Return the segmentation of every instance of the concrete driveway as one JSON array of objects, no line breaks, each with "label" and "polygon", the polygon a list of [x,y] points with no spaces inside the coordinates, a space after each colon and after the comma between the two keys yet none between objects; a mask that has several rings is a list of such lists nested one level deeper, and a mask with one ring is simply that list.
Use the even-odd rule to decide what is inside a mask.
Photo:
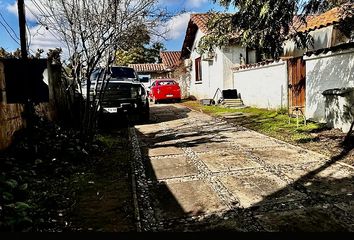
[{"label": "concrete driveway", "polygon": [[223,230],[246,231],[354,231],[354,169],[350,166],[340,162],[340,158],[328,159],[322,155],[306,150],[241,127],[234,127],[223,121],[189,109],[179,104],[160,104],[151,106],[152,119],[150,124],[140,125],[130,129],[131,138],[134,149],[134,175],[136,182],[136,202],[139,219],[138,223],[142,231],[204,231]]}]

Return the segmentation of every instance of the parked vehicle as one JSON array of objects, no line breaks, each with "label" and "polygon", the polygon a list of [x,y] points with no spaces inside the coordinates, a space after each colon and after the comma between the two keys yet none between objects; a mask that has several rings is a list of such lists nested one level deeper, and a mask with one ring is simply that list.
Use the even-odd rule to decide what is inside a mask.
[{"label": "parked vehicle", "polygon": [[149,76],[147,75],[139,75],[139,81],[144,85],[147,90],[148,92],[149,90],[150,85],[151,87],[151,82],[152,82]]},{"label": "parked vehicle", "polygon": [[[143,122],[149,121],[149,103],[148,94],[145,87],[139,80],[137,74],[133,68],[117,66],[112,66],[107,74],[101,73],[101,69],[95,70],[91,76],[90,96],[91,100],[95,90],[95,86],[98,78],[98,89],[100,89],[100,84],[105,83],[102,100],[98,109],[101,114],[110,114],[135,113],[139,115],[139,119]],[[102,81],[105,75],[107,81]],[[83,88],[83,95],[85,91]]]},{"label": "parked vehicle", "polygon": [[180,102],[181,100],[181,91],[179,85],[175,80],[171,79],[155,79],[150,87],[149,96],[150,100],[156,103],[163,101],[173,101]]}]

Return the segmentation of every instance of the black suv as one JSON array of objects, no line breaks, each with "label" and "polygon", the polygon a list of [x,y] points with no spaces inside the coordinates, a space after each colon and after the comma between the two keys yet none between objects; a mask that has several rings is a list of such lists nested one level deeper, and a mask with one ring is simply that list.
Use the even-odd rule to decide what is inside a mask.
[{"label": "black suv", "polygon": [[[107,114],[111,115],[113,114],[132,113],[137,114],[141,122],[145,122],[149,121],[149,117],[150,113],[149,108],[149,103],[147,91],[144,86],[139,80],[137,74],[133,68],[118,66],[112,66],[106,76],[110,78],[105,88],[103,98],[100,105],[99,110],[101,114]],[[92,83],[91,84],[91,97],[95,88],[95,84],[98,77],[100,73],[100,69],[96,69],[91,76]],[[101,73],[100,77],[101,81],[104,75],[105,74]],[[100,80],[97,82],[100,83]]]}]

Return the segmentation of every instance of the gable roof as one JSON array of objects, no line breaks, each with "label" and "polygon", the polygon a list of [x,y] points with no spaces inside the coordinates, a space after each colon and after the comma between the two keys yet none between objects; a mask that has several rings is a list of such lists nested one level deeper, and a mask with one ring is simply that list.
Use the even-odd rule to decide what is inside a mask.
[{"label": "gable roof", "polygon": [[[197,31],[199,30],[205,35],[211,32],[209,31],[208,26],[208,22],[215,16],[232,16],[232,14],[226,13],[216,13],[210,12],[212,13],[204,13],[190,14],[190,20],[189,20],[181,52],[181,59],[184,59],[189,58],[192,49],[193,43],[195,39]],[[233,34],[233,38],[235,38],[239,37],[239,32]]]},{"label": "gable roof", "polygon": [[165,66],[167,68],[173,68],[178,66],[180,62],[181,52],[179,51],[163,51],[159,53],[162,60],[162,62]]},{"label": "gable roof", "polygon": [[332,9],[317,16],[311,17],[311,18],[307,20],[307,23],[300,27],[298,31],[303,32],[311,31],[325,27],[335,24],[352,17],[354,16],[354,4],[345,4],[340,7],[337,7]]},{"label": "gable roof", "polygon": [[128,67],[130,67],[135,68],[133,69],[139,73],[140,72],[154,73],[152,72],[165,72],[165,65],[163,64],[148,63],[144,64],[129,64]]},{"label": "gable roof", "polygon": [[196,26],[197,24],[198,29],[204,33],[205,34],[209,33],[208,32],[208,28],[207,25],[209,20],[212,18],[213,14],[209,13],[200,13],[196,14],[191,14],[190,19]]},{"label": "gable roof", "polygon": [[182,48],[181,53],[181,59],[184,59],[189,57],[191,48],[195,39],[196,34],[198,30],[199,29],[202,33],[207,34],[208,30],[207,24],[210,19],[212,18],[213,14],[211,13],[200,13],[196,14],[191,14],[190,17],[187,28]]}]

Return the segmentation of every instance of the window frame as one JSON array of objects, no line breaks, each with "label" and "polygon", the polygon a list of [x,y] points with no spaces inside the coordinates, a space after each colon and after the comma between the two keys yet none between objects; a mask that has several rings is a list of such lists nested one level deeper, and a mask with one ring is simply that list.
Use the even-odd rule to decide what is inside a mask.
[{"label": "window frame", "polygon": [[199,57],[195,59],[195,81],[199,83],[202,82],[202,64],[201,57]]}]

